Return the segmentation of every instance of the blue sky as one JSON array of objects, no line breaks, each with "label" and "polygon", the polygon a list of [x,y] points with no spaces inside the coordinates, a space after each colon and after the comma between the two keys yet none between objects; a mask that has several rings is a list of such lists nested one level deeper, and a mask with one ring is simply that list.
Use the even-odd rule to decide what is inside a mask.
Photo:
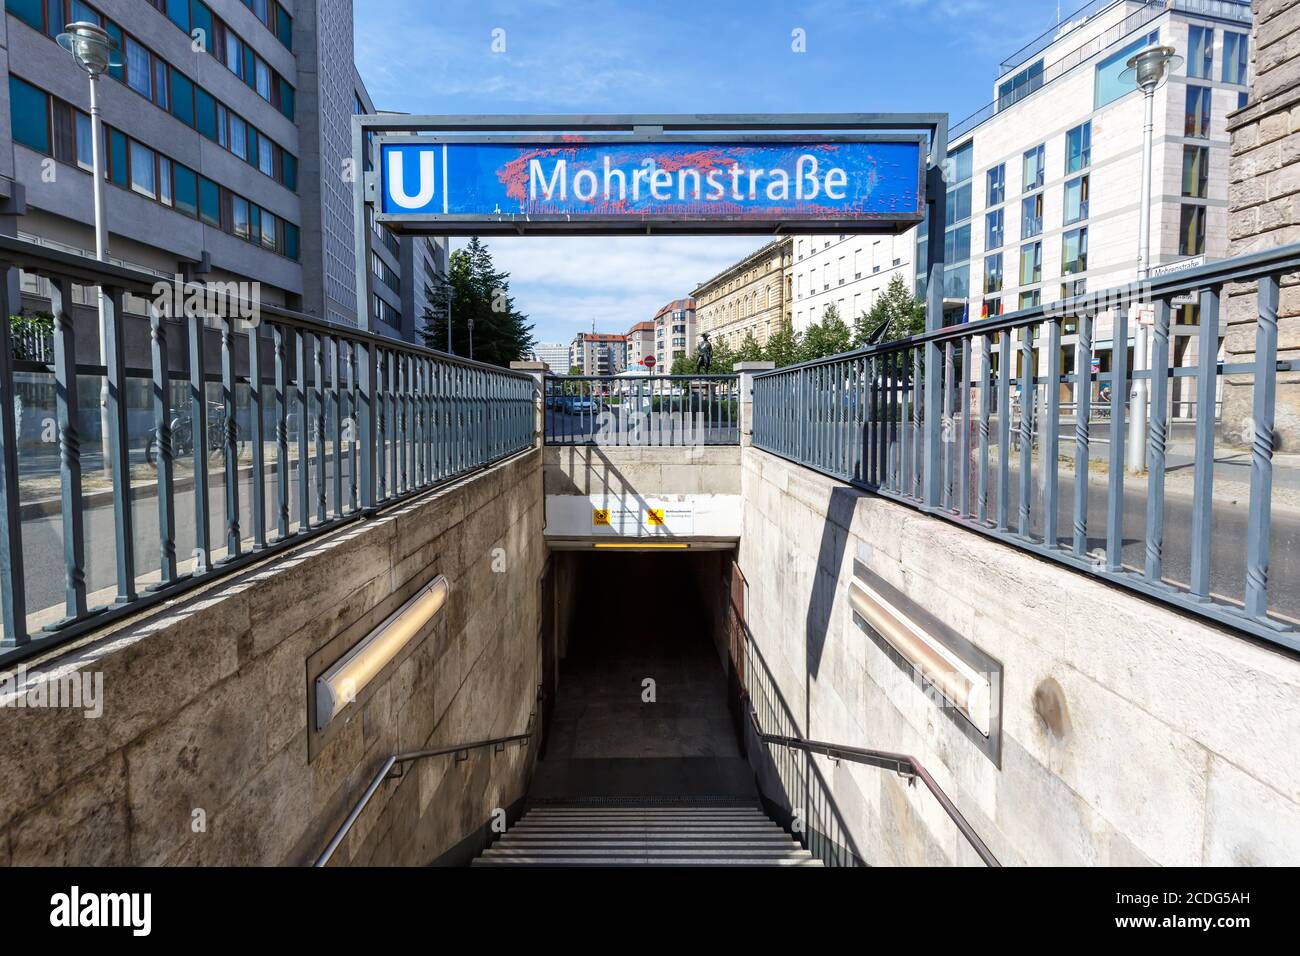
[{"label": "blue sky", "polygon": [[[947,111],[955,121],[991,101],[999,62],[1057,22],[1056,0],[895,0],[890,3],[836,0],[687,3],[556,0],[497,2],[490,0],[356,0],[356,62],[378,108],[415,113],[624,113],[904,111]],[[511,290],[543,341],[568,341],[579,330],[623,332],[762,243],[754,238],[512,238],[488,242],[498,263],[511,273]],[[802,30],[805,52],[793,50],[795,30]],[[1066,18],[1074,6],[1059,7]]]}]

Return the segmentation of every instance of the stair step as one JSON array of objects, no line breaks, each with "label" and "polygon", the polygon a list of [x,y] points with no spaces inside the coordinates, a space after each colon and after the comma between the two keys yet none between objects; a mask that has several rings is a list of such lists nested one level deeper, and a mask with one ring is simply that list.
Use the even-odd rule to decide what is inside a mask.
[{"label": "stair step", "polygon": [[526,840],[509,840],[504,838],[491,846],[492,850],[498,849],[550,851],[554,850],[639,849],[661,848],[676,849],[747,850],[751,849],[791,851],[801,849],[793,840],[675,840],[669,841],[617,840],[565,841]]},{"label": "stair step", "polygon": [[480,857],[472,863],[477,867],[529,866],[558,866],[573,867],[582,866],[601,867],[624,866],[723,866],[746,867],[786,866],[819,867],[824,866],[820,860],[811,858],[788,857],[721,856],[711,855],[696,857],[661,857],[639,856],[626,857],[558,856],[540,856],[493,858]]},{"label": "stair step", "polygon": [[483,858],[492,858],[526,856],[582,856],[606,858],[679,856],[684,857],[712,856],[775,857],[801,856],[811,858],[809,851],[788,846],[779,846],[768,848],[743,845],[736,847],[633,846],[627,847],[591,847],[585,845],[581,846],[499,848],[495,846],[482,854]]}]

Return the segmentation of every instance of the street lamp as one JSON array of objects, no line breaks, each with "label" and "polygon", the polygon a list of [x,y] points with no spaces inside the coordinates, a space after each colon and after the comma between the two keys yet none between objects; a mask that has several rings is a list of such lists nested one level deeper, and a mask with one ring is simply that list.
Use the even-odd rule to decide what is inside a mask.
[{"label": "street lamp", "polygon": [[[107,260],[107,229],[104,208],[103,142],[101,114],[98,99],[98,79],[106,70],[121,63],[114,41],[102,28],[91,22],[79,21],[68,24],[57,38],[59,44],[73,56],[79,67],[88,74],[90,85],[93,197],[96,258],[100,263]],[[108,385],[106,377],[101,387],[100,406],[102,461],[106,471],[110,466],[109,455]],[[106,305],[101,287],[99,297],[99,336],[101,360],[107,361]]]},{"label": "street lamp", "polygon": [[[1134,82],[1144,95],[1144,118],[1140,191],[1139,252],[1137,278],[1140,283],[1148,277],[1150,266],[1150,215],[1153,142],[1154,94],[1169,72],[1180,64],[1182,59],[1171,46],[1155,46],[1146,48],[1128,59],[1120,80]],[[1146,379],[1134,379],[1126,454],[1128,470],[1135,475],[1146,470],[1146,450],[1145,433],[1147,429],[1148,383]],[[1147,331],[1140,312],[1135,315],[1133,372],[1144,370],[1147,363]],[[1113,343],[1113,347],[1125,347],[1120,343]]]}]

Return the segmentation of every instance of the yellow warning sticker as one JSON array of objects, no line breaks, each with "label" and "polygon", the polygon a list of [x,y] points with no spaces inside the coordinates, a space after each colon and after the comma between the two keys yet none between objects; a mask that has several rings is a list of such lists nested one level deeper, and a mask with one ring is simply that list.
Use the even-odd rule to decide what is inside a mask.
[{"label": "yellow warning sticker", "polygon": [[610,509],[593,509],[592,516],[592,522],[594,527],[610,527]]},{"label": "yellow warning sticker", "polygon": [[660,527],[665,526],[665,509],[661,508],[649,508],[647,511],[647,522],[649,526]]}]

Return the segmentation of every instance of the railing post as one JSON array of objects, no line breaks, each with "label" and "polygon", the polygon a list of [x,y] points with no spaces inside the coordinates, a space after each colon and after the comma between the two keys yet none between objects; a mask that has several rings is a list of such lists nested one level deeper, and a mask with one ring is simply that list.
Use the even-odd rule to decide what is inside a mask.
[{"label": "railing post", "polygon": [[124,320],[125,292],[119,288],[101,288],[100,293],[105,335],[105,369],[107,385],[107,410],[106,421],[110,429],[109,446],[115,526],[115,550],[117,581],[116,605],[124,605],[136,600],[134,546],[134,517],[132,509],[126,399],[126,381]]},{"label": "railing post", "polygon": [[545,412],[545,394],[547,367],[544,362],[536,361],[514,361],[509,364],[512,370],[527,372],[532,379],[534,413],[533,418],[533,444],[537,445],[539,437],[544,440]]},{"label": "railing post", "polygon": [[[929,206],[927,244],[926,332],[938,331],[943,325],[944,239],[946,196],[944,168],[946,161],[946,130],[938,129],[936,133],[927,176],[927,197]],[[924,440],[923,501],[928,508],[939,508],[943,484],[941,464],[943,430],[941,411],[943,398],[942,357],[939,345],[934,340],[924,344]]]},{"label": "railing post", "polygon": [[359,405],[355,408],[360,462],[359,505],[362,510],[374,509],[376,505],[375,471],[376,467],[376,391],[375,387],[376,361],[374,344],[362,341],[355,346],[360,354],[355,366]]},{"label": "railing post", "polygon": [[[56,410],[61,462],[61,501],[65,580],[65,598],[66,618],[61,624],[72,624],[87,614],[85,572],[83,506],[80,434],[77,426],[79,405],[75,352],[75,331],[67,303],[70,282],[60,277],[50,279],[51,310],[54,316]],[[0,410],[5,415],[13,414],[9,409]]]},{"label": "railing post", "polygon": [[753,446],[754,422],[755,410],[753,398],[754,379],[757,373],[775,369],[775,363],[770,361],[737,362],[733,367],[738,376],[739,423],[740,427],[739,442],[742,448]]},{"label": "railing post", "polygon": [[1267,584],[1270,558],[1270,529],[1273,443],[1277,371],[1279,280],[1274,275],[1259,279],[1258,288],[1252,428],[1252,447],[1249,509],[1247,531],[1245,610],[1251,617],[1262,618],[1267,614],[1268,594]]},{"label": "railing post", "polygon": [[0,495],[4,496],[0,508],[0,592],[3,598],[3,632],[0,636],[0,647],[23,645],[30,640],[27,628],[17,451],[18,433],[14,414],[16,389],[13,367],[13,345],[8,315],[16,314],[15,301],[11,299],[10,279],[16,279],[16,271],[6,265],[0,269],[0,310],[5,321],[0,322]]}]

